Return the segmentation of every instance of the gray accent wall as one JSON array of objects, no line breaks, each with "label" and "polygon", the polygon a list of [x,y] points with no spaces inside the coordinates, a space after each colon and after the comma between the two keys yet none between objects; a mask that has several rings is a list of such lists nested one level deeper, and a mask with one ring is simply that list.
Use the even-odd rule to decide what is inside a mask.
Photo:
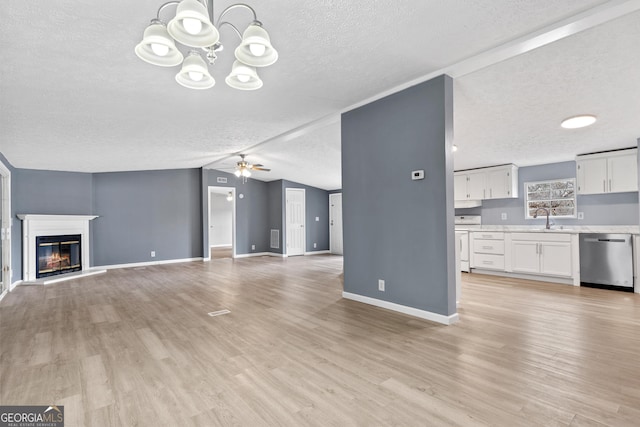
[{"label": "gray accent wall", "polygon": [[283,180],[278,180],[267,183],[269,195],[269,234],[271,230],[279,230],[279,239],[278,248],[273,248],[269,247],[269,252],[280,254],[284,254],[284,227],[285,221],[284,212],[284,195]]},{"label": "gray accent wall", "polygon": [[[342,114],[342,174],[344,253],[344,291],[447,316],[456,313],[455,282],[455,250],[454,231],[452,135],[453,123],[453,99],[452,78],[441,76]],[[425,180],[411,181],[411,171],[421,169],[425,170]],[[386,292],[378,291],[378,279],[385,279]]]},{"label": "gray accent wall", "polygon": [[[94,265],[100,266],[202,257],[202,249],[201,184],[200,169],[184,169],[178,170],[139,171],[132,172],[98,173],[93,175],[94,204],[93,213],[100,217],[92,221]],[[156,256],[151,258],[151,251],[156,251]]]},{"label": "gray accent wall", "polygon": [[[484,200],[482,207],[469,209],[456,209],[456,215],[481,215],[483,225],[544,225],[546,218],[530,219],[525,219],[524,198],[524,182],[541,181],[576,177],[576,165],[574,161],[540,165],[519,168],[518,179],[519,197],[515,199]],[[584,220],[551,218],[556,225],[576,226],[585,225],[637,225],[639,217],[638,200],[638,192],[594,195],[577,195],[577,202],[578,212],[584,212]],[[507,220],[501,220],[501,213],[507,213]]]}]

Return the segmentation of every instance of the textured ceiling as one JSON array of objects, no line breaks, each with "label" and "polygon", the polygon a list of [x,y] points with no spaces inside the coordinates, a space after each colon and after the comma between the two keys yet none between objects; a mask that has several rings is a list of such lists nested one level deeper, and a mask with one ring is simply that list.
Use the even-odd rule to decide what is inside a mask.
[{"label": "textured ceiling", "polygon": [[[271,173],[254,175],[259,179],[288,179],[327,189],[340,187],[339,120],[326,120],[302,132],[291,132],[326,117],[336,117],[340,111],[385,91],[604,4],[634,3],[576,0],[490,0],[470,2],[465,0],[347,1],[289,1],[251,2],[281,55],[277,64],[259,71],[265,87],[255,92],[240,92],[227,87],[223,80],[230,69],[236,38],[229,30],[221,29],[226,48],[211,71],[218,84],[207,92],[181,88],[173,79],[178,68],[158,68],[140,61],[133,52],[149,20],[154,17],[161,1],[82,2],[78,1],[30,2],[7,0],[0,2],[2,48],[0,52],[0,150],[15,167],[89,172],[200,167],[224,167],[235,162],[232,153],[249,152],[249,160],[273,168]],[[456,79],[455,94],[456,169],[510,162],[522,165],[570,159],[576,152],[593,151],[591,147],[613,148],[631,145],[640,134],[637,96],[640,64],[637,45],[640,16],[636,13]],[[585,111],[597,114],[601,120],[591,128],[571,133],[561,132],[557,124],[564,117]],[[229,19],[241,26],[249,22],[247,15],[235,10]],[[233,2],[215,2],[216,12]]]}]

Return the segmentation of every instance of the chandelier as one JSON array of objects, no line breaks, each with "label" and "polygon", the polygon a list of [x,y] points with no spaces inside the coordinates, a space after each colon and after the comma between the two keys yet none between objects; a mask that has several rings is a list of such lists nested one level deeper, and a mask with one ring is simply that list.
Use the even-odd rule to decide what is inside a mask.
[{"label": "chandelier", "polygon": [[[256,68],[270,66],[278,60],[278,54],[271,44],[269,36],[258,19],[255,10],[246,4],[237,3],[224,9],[214,25],[213,0],[208,0],[208,6],[197,0],[169,1],[160,6],[156,16],[145,30],[143,39],[135,48],[135,52],[140,59],[151,64],[164,67],[171,67],[183,64],[175,79],[180,85],[192,89],[207,89],[214,86],[215,81],[209,72],[205,57],[209,65],[213,65],[217,57],[217,53],[223,50],[218,29],[227,26],[239,37],[240,43],[235,50],[235,59],[230,73],[224,80],[230,87],[241,90],[257,90],[264,84],[257,74]],[[223,20],[227,14],[235,9],[243,9],[253,13],[253,20],[242,33],[230,22]],[[174,17],[167,22],[163,21],[160,16],[167,7],[177,5]],[[176,42],[191,48],[185,58],[176,46]]]}]

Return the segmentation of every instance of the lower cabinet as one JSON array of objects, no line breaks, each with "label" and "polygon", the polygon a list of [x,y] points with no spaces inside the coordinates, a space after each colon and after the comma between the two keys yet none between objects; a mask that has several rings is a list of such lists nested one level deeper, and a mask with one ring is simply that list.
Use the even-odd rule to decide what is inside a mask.
[{"label": "lower cabinet", "polygon": [[511,260],[510,271],[517,273],[539,274],[564,277],[572,277],[574,272],[572,267],[573,259],[571,239],[571,235],[567,234],[516,233],[511,233]]}]

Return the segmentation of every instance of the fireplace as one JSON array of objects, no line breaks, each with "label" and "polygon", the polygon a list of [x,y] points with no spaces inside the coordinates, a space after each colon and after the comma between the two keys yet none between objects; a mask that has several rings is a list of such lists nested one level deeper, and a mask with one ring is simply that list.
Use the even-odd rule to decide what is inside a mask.
[{"label": "fireplace", "polygon": [[82,246],[80,233],[71,235],[43,236],[36,236],[36,278],[40,278],[82,270],[82,261],[81,250]]}]

